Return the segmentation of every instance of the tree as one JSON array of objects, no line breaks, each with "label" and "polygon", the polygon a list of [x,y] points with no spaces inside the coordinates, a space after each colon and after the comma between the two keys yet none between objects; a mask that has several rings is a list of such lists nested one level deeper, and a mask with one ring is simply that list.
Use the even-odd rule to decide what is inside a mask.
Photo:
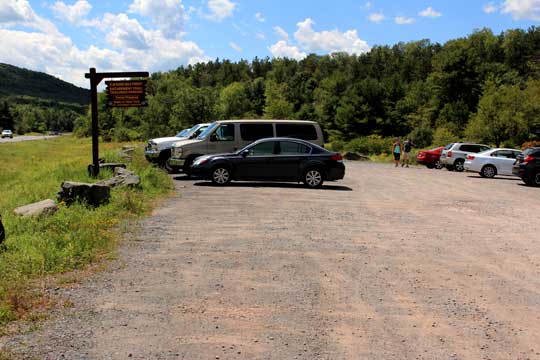
[{"label": "tree", "polygon": [[522,91],[516,86],[503,85],[498,87],[490,81],[486,84],[484,93],[478,105],[478,112],[473,116],[466,129],[466,133],[469,138],[486,143],[492,143],[499,147],[503,141],[510,140],[516,143],[521,143],[526,134],[527,128],[524,118],[523,107],[522,103],[523,97]]}]

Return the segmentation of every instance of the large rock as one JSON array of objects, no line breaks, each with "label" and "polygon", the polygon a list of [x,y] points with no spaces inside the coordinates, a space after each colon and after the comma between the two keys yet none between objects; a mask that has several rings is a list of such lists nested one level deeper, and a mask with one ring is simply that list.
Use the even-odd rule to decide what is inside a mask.
[{"label": "large rock", "polygon": [[108,203],[110,199],[110,187],[101,183],[93,184],[67,181],[62,183],[61,190],[58,194],[58,200],[62,202],[62,201],[69,205],[77,201],[82,202],[95,207]]},{"label": "large rock", "polygon": [[343,158],[347,160],[360,161],[370,161],[370,158],[367,156],[354,152],[348,152],[343,155]]},{"label": "large rock", "polygon": [[114,176],[113,178],[101,181],[98,183],[100,184],[112,187],[123,186],[132,187],[136,187],[140,186],[141,181],[140,177],[136,175],[131,171],[121,167],[116,167],[114,170]]},{"label": "large rock", "polygon": [[114,171],[115,168],[126,168],[126,165],[122,163],[99,163],[100,169],[107,169],[113,171]]},{"label": "large rock", "polygon": [[48,199],[43,201],[31,204],[16,208],[13,212],[17,215],[28,217],[29,216],[35,216],[48,215],[52,214],[58,210],[57,204],[51,199]]}]

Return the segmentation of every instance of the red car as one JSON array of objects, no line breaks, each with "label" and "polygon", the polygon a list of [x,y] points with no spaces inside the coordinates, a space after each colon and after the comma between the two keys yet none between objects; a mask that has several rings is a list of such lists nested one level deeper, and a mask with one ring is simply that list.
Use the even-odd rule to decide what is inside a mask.
[{"label": "red car", "polygon": [[440,160],[442,149],[443,151],[444,147],[439,147],[434,149],[428,150],[420,151],[417,156],[417,163],[425,165],[430,169],[441,169],[442,167],[439,160]]}]

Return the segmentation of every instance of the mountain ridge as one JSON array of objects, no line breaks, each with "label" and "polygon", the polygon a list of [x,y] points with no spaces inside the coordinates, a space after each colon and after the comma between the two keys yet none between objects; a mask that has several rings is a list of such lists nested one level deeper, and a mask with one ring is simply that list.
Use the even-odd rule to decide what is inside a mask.
[{"label": "mountain ridge", "polygon": [[90,92],[88,89],[81,88],[48,74],[19,67],[4,63],[0,63],[0,97],[13,97],[27,96],[41,99],[67,103],[74,103],[84,105],[89,104]]}]

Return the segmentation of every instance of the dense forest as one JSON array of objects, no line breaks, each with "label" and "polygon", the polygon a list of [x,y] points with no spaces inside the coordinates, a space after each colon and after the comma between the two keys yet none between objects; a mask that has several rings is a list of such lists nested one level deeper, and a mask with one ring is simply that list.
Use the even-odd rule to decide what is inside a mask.
[{"label": "dense forest", "polygon": [[46,74],[16,67],[11,65],[0,63],[0,122],[0,128],[13,130],[20,134],[31,132],[45,132],[50,130],[61,131],[73,131],[75,120],[86,113],[89,96],[89,90],[83,89]]},{"label": "dense forest", "polygon": [[[104,95],[100,93],[100,125],[104,140],[145,140],[153,137],[171,135],[194,124],[219,119],[302,119],[318,121],[326,131],[334,147],[373,152],[383,151],[392,137],[410,137],[420,146],[439,145],[462,139],[496,145],[519,147],[527,141],[540,141],[540,28],[532,27],[527,30],[509,30],[497,35],[488,29],[479,30],[466,37],[439,44],[426,40],[372,48],[370,52],[360,55],[338,53],[322,56],[312,54],[302,60],[266,58],[235,62],[220,60],[180,67],[173,71],[152,74],[148,87],[148,107],[140,109],[105,109]],[[90,133],[90,118],[89,113],[75,120],[75,130],[81,137]]]}]

